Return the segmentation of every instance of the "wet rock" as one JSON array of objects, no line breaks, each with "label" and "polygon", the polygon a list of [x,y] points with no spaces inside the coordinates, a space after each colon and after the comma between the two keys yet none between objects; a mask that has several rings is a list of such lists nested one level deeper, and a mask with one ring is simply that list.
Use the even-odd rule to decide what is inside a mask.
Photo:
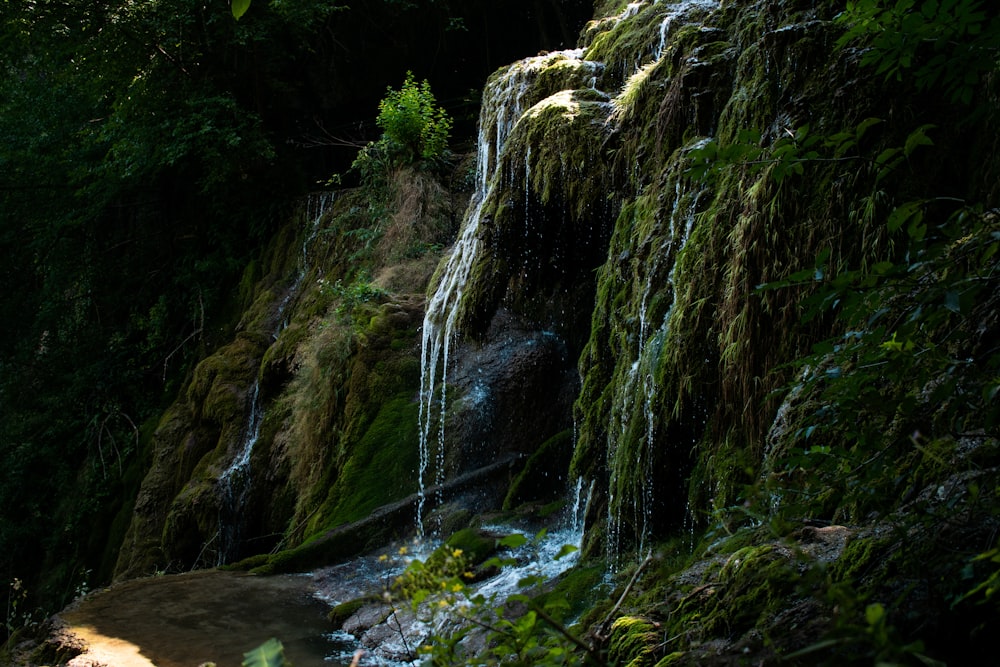
[{"label": "wet rock", "polygon": [[392,607],[386,602],[374,602],[359,609],[349,618],[342,624],[341,629],[344,631],[357,637],[364,635],[369,630],[377,625],[384,623],[393,611]]}]

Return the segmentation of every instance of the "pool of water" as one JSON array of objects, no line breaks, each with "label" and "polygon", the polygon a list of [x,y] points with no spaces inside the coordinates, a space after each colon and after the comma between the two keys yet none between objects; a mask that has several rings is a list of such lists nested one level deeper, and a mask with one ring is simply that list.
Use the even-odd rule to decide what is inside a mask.
[{"label": "pool of water", "polygon": [[341,663],[325,659],[337,651],[329,635],[331,628],[326,616],[330,607],[314,597],[311,577],[304,575],[257,576],[210,570],[134,580],[91,594],[60,614],[73,633],[83,638],[92,649],[76,660],[82,665],[95,663],[120,667],[196,667],[206,662],[215,663],[219,667],[240,667],[245,654],[274,636],[284,644],[286,658],[297,667],[333,667]]}]

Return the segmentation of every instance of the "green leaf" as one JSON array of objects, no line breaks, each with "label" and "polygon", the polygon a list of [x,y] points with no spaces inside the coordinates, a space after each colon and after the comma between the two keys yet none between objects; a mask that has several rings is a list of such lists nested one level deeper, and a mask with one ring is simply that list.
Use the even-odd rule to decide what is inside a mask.
[{"label": "green leaf", "polygon": [[872,603],[867,606],[865,613],[866,620],[870,626],[875,626],[884,618],[885,610],[881,603]]},{"label": "green leaf", "polygon": [[578,551],[578,547],[574,545],[570,544],[564,544],[554,558],[556,561],[563,557]]},{"label": "green leaf", "polygon": [[933,124],[925,124],[913,131],[907,138],[904,148],[904,156],[909,157],[914,150],[920,146],[934,146],[933,142],[930,138],[926,136],[926,131],[935,127]]},{"label": "green leaf", "polygon": [[918,215],[913,216],[907,229],[907,232],[911,239],[918,242],[923,240],[926,233],[927,225],[922,223],[922,212]]},{"label": "green leaf", "polygon": [[856,140],[860,140],[869,129],[874,126],[883,122],[882,119],[875,117],[869,117],[862,121],[855,129],[855,136]]},{"label": "green leaf", "polygon": [[897,148],[887,148],[878,155],[875,160],[875,164],[878,169],[876,178],[876,182],[881,180],[895,169],[903,158],[898,155],[901,149]]},{"label": "green leaf", "polygon": [[284,667],[285,661],[282,642],[274,638],[272,638],[251,651],[244,654],[243,667]]},{"label": "green leaf", "polygon": [[500,546],[514,549],[522,546],[528,542],[528,538],[521,534],[517,533],[513,533],[497,541]]},{"label": "green leaf", "polygon": [[922,219],[922,208],[925,202],[922,200],[914,200],[903,204],[896,208],[889,216],[887,223],[888,231],[895,231],[901,228],[908,221],[915,218],[918,224]]},{"label": "green leaf", "polygon": [[921,662],[929,667],[947,667],[947,663],[934,659],[922,654],[917,652],[913,652],[912,655]]},{"label": "green leaf", "polygon": [[250,5],[250,0],[232,0],[231,5],[232,14],[236,20],[239,20],[248,9]]},{"label": "green leaf", "polygon": [[819,651],[823,651],[827,649],[838,645],[845,642],[845,640],[840,638],[819,641],[804,648],[783,656],[785,660],[794,659]]}]

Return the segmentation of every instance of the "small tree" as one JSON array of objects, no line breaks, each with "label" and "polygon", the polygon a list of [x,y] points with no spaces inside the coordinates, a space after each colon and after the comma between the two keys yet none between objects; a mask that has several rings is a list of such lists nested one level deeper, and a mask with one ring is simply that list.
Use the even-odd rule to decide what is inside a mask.
[{"label": "small tree", "polygon": [[380,102],[377,123],[384,133],[381,142],[391,162],[398,164],[411,164],[421,159],[433,161],[442,157],[446,151],[452,120],[444,109],[437,104],[427,80],[417,83],[412,72],[408,72],[400,91],[388,87],[386,97]]}]

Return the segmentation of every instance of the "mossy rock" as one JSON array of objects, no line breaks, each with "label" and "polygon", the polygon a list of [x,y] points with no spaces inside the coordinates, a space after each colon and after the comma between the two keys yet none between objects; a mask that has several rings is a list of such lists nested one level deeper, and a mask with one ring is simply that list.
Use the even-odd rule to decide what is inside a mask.
[{"label": "mossy rock", "polygon": [[720,579],[726,586],[715,610],[716,614],[706,618],[706,631],[712,634],[745,630],[762,622],[768,613],[776,610],[784,601],[784,595],[790,592],[797,578],[792,556],[783,549],[768,544],[758,547],[746,547],[732,554],[726,562],[720,574]]},{"label": "mossy rock", "polygon": [[578,564],[562,574],[551,588],[540,594],[536,599],[536,603],[543,607],[556,603],[557,608],[561,608],[562,619],[571,619],[586,615],[579,621],[582,627],[589,625],[588,620],[593,620],[606,612],[611,603],[608,597],[610,585],[606,583],[607,569],[601,562],[583,565]]},{"label": "mossy rock", "polygon": [[497,542],[496,538],[477,529],[469,527],[461,530],[451,535],[445,542],[445,546],[452,549],[461,549],[467,560],[473,566],[478,565],[494,554],[497,549]]},{"label": "mossy rock", "polygon": [[327,502],[330,510],[323,520],[327,528],[361,519],[374,509],[400,499],[417,490],[414,472],[418,465],[418,434],[417,429],[419,405],[413,401],[411,393],[407,392],[388,400],[380,406],[378,412],[349,456],[329,493]]},{"label": "mossy rock", "polygon": [[659,629],[659,625],[648,619],[634,616],[623,616],[616,619],[611,626],[611,635],[608,646],[608,658],[610,664],[623,665],[629,667],[651,667],[654,663],[654,653],[656,645],[661,641],[661,633]]},{"label": "mossy rock", "polygon": [[379,601],[380,598],[373,596],[366,596],[343,602],[334,606],[329,612],[327,616],[333,627],[338,629],[361,608],[367,605]]},{"label": "mossy rock", "polygon": [[239,336],[234,341],[200,363],[196,367],[186,391],[186,397],[196,416],[218,424],[233,422],[241,423],[246,406],[247,394],[256,376],[264,346],[247,337]]},{"label": "mossy rock", "polygon": [[675,651],[663,657],[656,663],[655,667],[673,667],[673,666],[685,664],[686,653],[682,651]]},{"label": "mossy rock", "polygon": [[227,565],[219,566],[219,569],[226,571],[255,571],[269,562],[271,558],[271,554],[256,554],[236,562]]}]

